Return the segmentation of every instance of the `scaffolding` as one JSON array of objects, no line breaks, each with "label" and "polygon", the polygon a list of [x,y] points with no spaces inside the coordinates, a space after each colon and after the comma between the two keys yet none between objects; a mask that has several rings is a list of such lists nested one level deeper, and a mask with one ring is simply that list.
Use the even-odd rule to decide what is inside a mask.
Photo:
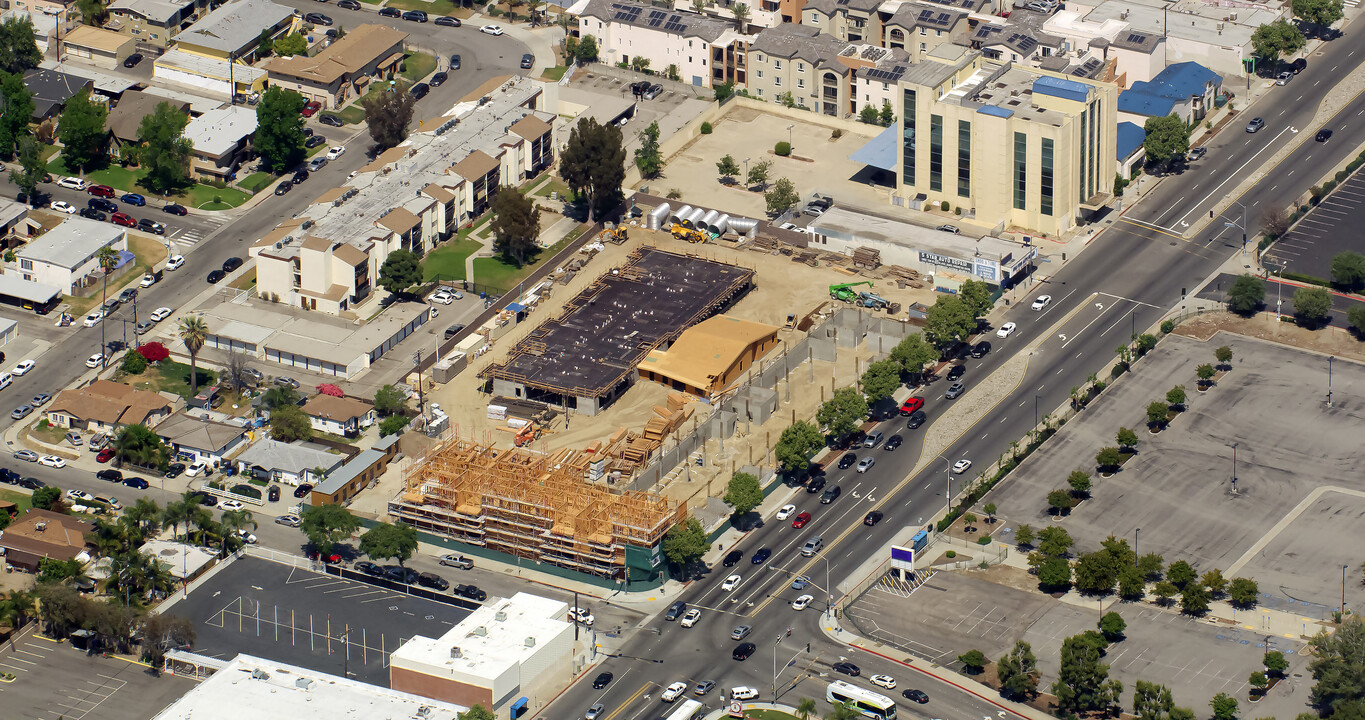
[{"label": "scaffolding", "polygon": [[627,580],[626,546],[648,549],[658,548],[667,530],[685,517],[686,504],[642,491],[615,492],[587,481],[592,465],[599,460],[594,454],[565,449],[550,454],[525,448],[500,449],[488,444],[455,438],[435,448],[405,471],[403,493],[389,505],[390,514],[420,529],[481,547],[614,580]]}]

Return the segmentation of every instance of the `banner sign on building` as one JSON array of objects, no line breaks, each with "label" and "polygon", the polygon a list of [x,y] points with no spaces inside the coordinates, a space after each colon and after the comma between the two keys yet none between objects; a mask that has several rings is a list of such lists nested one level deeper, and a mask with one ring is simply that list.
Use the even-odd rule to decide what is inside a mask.
[{"label": "banner sign on building", "polygon": [[939,255],[935,253],[920,250],[919,253],[919,262],[926,264],[940,266],[968,274],[973,274],[973,264],[971,261]]}]

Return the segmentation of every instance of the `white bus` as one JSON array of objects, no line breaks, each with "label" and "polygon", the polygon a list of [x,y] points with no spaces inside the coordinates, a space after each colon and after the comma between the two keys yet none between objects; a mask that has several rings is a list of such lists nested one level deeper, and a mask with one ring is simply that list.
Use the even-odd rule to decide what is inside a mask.
[{"label": "white bus", "polygon": [[673,711],[667,716],[666,720],[694,720],[702,715],[705,710],[703,704],[699,701],[691,699],[686,699],[673,709]]},{"label": "white bus", "polygon": [[826,700],[833,704],[848,704],[864,716],[878,720],[895,720],[897,713],[896,705],[893,700],[885,696],[843,681],[834,681],[828,685]]}]

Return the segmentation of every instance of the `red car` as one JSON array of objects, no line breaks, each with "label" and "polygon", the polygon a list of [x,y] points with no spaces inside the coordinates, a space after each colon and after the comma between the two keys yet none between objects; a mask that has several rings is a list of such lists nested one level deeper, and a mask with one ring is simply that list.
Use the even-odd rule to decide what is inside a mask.
[{"label": "red car", "polygon": [[120,212],[114,212],[110,218],[113,223],[126,227],[137,227],[137,221],[127,214]]},{"label": "red car", "polygon": [[909,397],[901,406],[899,412],[900,416],[908,416],[923,407],[924,403],[923,399],[919,397]]},{"label": "red car", "polygon": [[115,455],[115,451],[112,449],[107,447],[100,450],[96,457],[97,463],[108,463]]},{"label": "red car", "polygon": [[115,191],[112,187],[105,185],[92,185],[87,188],[87,191],[90,195],[103,198],[113,198],[115,195]]},{"label": "red car", "polygon": [[302,110],[303,117],[307,118],[311,117],[321,109],[321,104],[317,101],[309,101]]},{"label": "red car", "polygon": [[792,524],[793,528],[799,529],[805,526],[811,521],[812,517],[809,512],[803,512],[796,516]]}]

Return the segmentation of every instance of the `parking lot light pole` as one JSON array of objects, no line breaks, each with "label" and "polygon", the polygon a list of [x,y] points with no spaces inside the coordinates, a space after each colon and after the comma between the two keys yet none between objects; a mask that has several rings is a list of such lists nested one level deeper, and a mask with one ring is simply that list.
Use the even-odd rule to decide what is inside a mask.
[{"label": "parking lot light pole", "polygon": [[1139,540],[1140,528],[1135,528],[1134,535],[1134,550],[1135,556],[1140,557],[1139,548]]},{"label": "parking lot light pole", "polygon": [[1328,387],[1326,398],[1326,403],[1329,408],[1332,407],[1332,365],[1334,360],[1334,356],[1329,356],[1329,362]]},{"label": "parking lot light pole", "polygon": [[1346,578],[1346,574],[1348,567],[1347,565],[1343,565],[1342,574],[1342,596],[1341,613],[1343,616],[1343,620],[1346,611],[1345,588]]}]

